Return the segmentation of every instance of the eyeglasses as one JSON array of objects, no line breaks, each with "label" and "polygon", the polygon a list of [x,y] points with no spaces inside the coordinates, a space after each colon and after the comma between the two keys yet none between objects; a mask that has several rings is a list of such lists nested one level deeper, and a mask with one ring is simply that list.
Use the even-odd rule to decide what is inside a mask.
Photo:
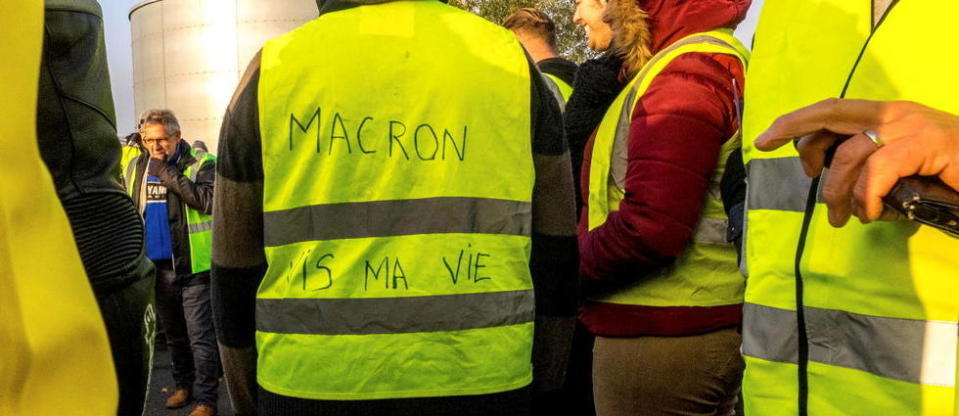
[{"label": "eyeglasses", "polygon": [[170,138],[163,137],[165,138],[151,139],[143,139],[142,142],[147,146],[154,146],[158,144],[164,144],[168,142]]}]

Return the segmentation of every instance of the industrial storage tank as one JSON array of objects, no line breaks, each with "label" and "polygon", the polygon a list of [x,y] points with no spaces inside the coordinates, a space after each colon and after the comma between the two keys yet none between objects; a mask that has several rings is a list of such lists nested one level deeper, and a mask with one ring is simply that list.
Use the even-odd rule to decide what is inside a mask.
[{"label": "industrial storage tank", "polygon": [[214,153],[224,112],[241,77],[251,59],[267,40],[289,31],[318,16],[316,0],[148,0],[137,4],[129,12],[132,34],[134,97],[135,115],[152,108],[168,108],[175,112],[180,122],[183,137],[191,140],[203,140]]}]

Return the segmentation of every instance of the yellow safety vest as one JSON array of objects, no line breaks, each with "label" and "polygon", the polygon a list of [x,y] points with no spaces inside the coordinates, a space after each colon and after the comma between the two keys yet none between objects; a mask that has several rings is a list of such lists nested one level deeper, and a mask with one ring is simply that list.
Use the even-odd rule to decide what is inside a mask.
[{"label": "yellow safety vest", "polygon": [[748,172],[747,227],[745,256],[748,273],[743,337],[747,366],[743,388],[747,415],[953,415],[959,290],[959,241],[936,230],[910,221],[862,224],[855,220],[838,230],[828,225],[826,208],[818,202],[818,181],[812,182],[803,174],[795,149],[790,145],[768,153],[757,152],[752,141],[780,115],[831,97],[914,101],[959,115],[959,58],[942,44],[953,35],[954,18],[959,15],[959,2],[952,0],[898,1],[873,30],[871,1],[810,0],[800,6],[789,0],[767,0],[759,23],[745,97],[744,154]]},{"label": "yellow safety vest", "polygon": [[[212,231],[213,217],[183,203],[183,211],[186,215],[188,231],[188,237],[191,265],[191,275],[211,270],[212,248]],[[145,193],[147,170],[144,169],[139,188],[134,190],[136,170],[141,158],[150,158],[149,154],[142,153],[128,160],[124,177],[124,183],[130,196],[135,199],[139,198],[140,213],[142,216],[146,207]],[[210,153],[191,148],[189,153],[196,160],[182,172],[190,181],[195,182],[199,171],[205,163],[215,163],[216,157]]]},{"label": "yellow safety vest", "polygon": [[[719,185],[729,153],[740,147],[739,132],[723,144],[719,157],[717,167],[713,173],[702,216],[693,236],[693,242],[672,267],[664,268],[655,278],[645,279],[624,290],[592,299],[597,301],[632,305],[661,306],[715,306],[739,304],[743,301],[744,280],[736,265],[736,253],[734,247],[725,240],[727,221],[719,190]],[[715,53],[736,56],[745,68],[749,53],[732,34],[731,30],[722,30],[694,34],[681,39],[654,55],[612,103],[598,128],[593,147],[589,175],[588,208],[588,227],[590,231],[605,223],[610,212],[618,210],[624,194],[630,122],[634,107],[658,74],[675,58],[686,53]]]},{"label": "yellow safety vest", "polygon": [[121,158],[120,165],[121,169],[124,169],[130,165],[130,162],[140,156],[143,152],[138,145],[132,144],[126,144],[121,147]]},{"label": "yellow safety vest", "polygon": [[331,12],[266,44],[262,53],[259,101],[264,177],[264,240],[268,269],[257,293],[256,316],[259,385],[273,393],[309,399],[354,400],[483,394],[517,389],[530,384],[534,302],[528,262],[531,248],[531,202],[534,177],[531,139],[529,63],[513,34],[474,15],[436,1],[413,0],[366,5]]},{"label": "yellow safety vest", "polygon": [[5,5],[0,18],[0,36],[7,65],[0,66],[0,99],[4,109],[0,116],[0,268],[0,415],[116,415],[117,385],[106,332],[64,211],[54,190],[50,174],[40,157],[36,135],[36,105],[43,31],[43,1],[19,1]]}]

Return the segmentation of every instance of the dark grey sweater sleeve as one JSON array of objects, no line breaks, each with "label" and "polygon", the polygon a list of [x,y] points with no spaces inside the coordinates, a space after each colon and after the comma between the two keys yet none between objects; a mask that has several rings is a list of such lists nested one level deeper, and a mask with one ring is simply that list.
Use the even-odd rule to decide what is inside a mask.
[{"label": "dark grey sweater sleeve", "polygon": [[213,245],[211,279],[211,295],[216,329],[224,371],[224,380],[228,387],[232,404],[238,413],[254,414],[256,410],[256,355],[254,343],[256,290],[267,269],[263,243],[262,203],[263,197],[263,178],[257,96],[260,57],[257,53],[244,75],[226,112],[220,133],[217,169],[217,185],[214,193],[213,204],[216,215],[213,228]]},{"label": "dark grey sweater sleeve", "polygon": [[540,392],[557,390],[562,386],[572,340],[577,291],[578,251],[576,236],[576,209],[569,147],[565,137],[562,114],[557,102],[546,86],[534,64],[530,60],[532,116],[532,143],[535,173],[535,178],[532,205],[533,223],[530,267],[534,285],[537,313],[533,355],[534,363],[534,389]]},{"label": "dark grey sweater sleeve", "polygon": [[226,345],[239,347],[252,345],[254,329],[253,323],[255,291],[266,270],[266,262],[263,245],[262,204],[263,178],[258,117],[257,90],[259,75],[259,55],[257,55],[244,76],[225,114],[219,141],[217,170],[219,176],[213,199],[216,216],[213,231],[213,260],[214,310],[219,339]]}]

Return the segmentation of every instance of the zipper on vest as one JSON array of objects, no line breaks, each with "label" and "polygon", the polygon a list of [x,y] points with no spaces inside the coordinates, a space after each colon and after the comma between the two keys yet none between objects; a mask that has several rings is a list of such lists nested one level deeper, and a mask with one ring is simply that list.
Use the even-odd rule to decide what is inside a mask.
[{"label": "zipper on vest", "polygon": [[[806,329],[804,309],[804,295],[803,279],[801,271],[801,263],[812,218],[817,203],[818,191],[822,176],[820,175],[812,180],[807,196],[801,231],[798,243],[794,266],[798,341],[798,416],[808,416],[808,359],[809,353],[808,334]],[[870,43],[873,36],[899,1],[892,0],[877,23],[873,14],[875,10],[875,0],[870,0],[870,33],[862,47],[844,85],[839,98],[844,98],[864,54]],[[827,152],[825,164],[828,166],[839,143],[835,143]]]}]

